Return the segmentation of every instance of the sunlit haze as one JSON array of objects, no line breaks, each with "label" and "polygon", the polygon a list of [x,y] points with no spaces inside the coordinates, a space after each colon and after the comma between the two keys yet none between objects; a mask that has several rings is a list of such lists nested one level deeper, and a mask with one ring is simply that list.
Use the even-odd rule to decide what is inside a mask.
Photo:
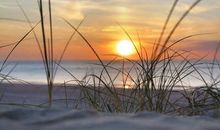
[{"label": "sunlit haze", "polygon": [[[76,27],[77,27],[82,19],[85,19],[79,29],[79,30],[91,44],[103,60],[112,59],[114,55],[125,55],[133,59],[137,58],[137,53],[125,52],[121,49],[115,52],[118,42],[124,39],[129,39],[125,32],[122,30],[121,26],[127,31],[135,43],[141,42],[146,51],[150,53],[152,49],[152,44],[157,41],[164,23],[174,0],[92,0],[52,0],[53,31],[54,33],[54,56],[59,57],[64,47],[74,30],[64,22],[62,18],[66,19]],[[199,57],[211,55],[220,40],[219,35],[220,37],[220,0],[204,0],[198,4],[184,20],[175,32],[170,41],[174,41],[189,35],[201,33],[212,33],[212,34],[193,37],[182,42],[173,47],[179,50],[183,50],[192,51],[194,55]],[[18,6],[15,0],[1,0],[0,5],[0,31],[0,44],[3,45],[16,42],[21,39],[30,28],[21,10]],[[85,43],[78,34],[75,34],[64,56],[64,60],[95,60],[96,57],[91,50]],[[39,60],[41,57],[35,40],[33,34],[30,34],[17,48],[10,59],[15,60]],[[37,1],[35,0],[18,0],[19,3],[24,9],[31,21],[33,25],[37,23],[40,18]],[[180,0],[175,9],[164,36],[166,36],[180,17],[189,7],[194,2],[191,0]],[[0,50],[0,57],[3,58],[7,55],[11,48],[9,47]],[[39,38],[41,38],[40,30],[40,26],[37,26],[35,30]],[[48,16],[48,8],[45,3],[45,16]],[[49,19],[45,19],[46,25],[48,25]],[[49,30],[47,27],[47,35],[49,35]]]}]

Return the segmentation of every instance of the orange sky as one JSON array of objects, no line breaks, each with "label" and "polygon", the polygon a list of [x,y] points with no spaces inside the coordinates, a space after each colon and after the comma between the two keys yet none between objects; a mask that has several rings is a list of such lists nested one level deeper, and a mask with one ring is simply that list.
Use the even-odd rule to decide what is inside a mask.
[{"label": "orange sky", "polygon": [[[158,38],[162,27],[173,1],[174,0],[91,0],[52,0],[52,6],[54,34],[54,44],[55,56],[58,58],[67,40],[73,31],[61,18],[62,17],[66,19],[75,26],[85,17],[87,17],[79,30],[91,43],[103,59],[112,59],[114,54],[116,54],[116,45],[120,40],[129,39],[121,29],[117,23],[121,24],[129,33],[133,40],[138,42],[138,33],[143,45],[150,53],[152,43]],[[183,50],[189,50],[201,56],[211,54],[220,40],[219,34],[220,28],[220,0],[203,0],[191,13],[184,21],[178,29],[171,40],[174,41],[185,36],[198,33],[214,33],[214,34],[192,38],[183,42],[176,46],[176,49]],[[30,29],[21,11],[17,5],[16,0],[0,0],[0,45],[16,42]],[[81,38],[77,35],[75,35],[65,55],[64,59],[69,60],[92,60],[96,58],[92,52]],[[19,60],[37,60],[41,58],[36,43],[32,34],[30,34],[15,51],[10,59]],[[25,10],[34,25],[39,19],[39,14],[36,0],[19,0],[19,2]],[[173,25],[185,10],[189,7],[193,0],[180,0],[176,8],[166,33],[168,33]],[[7,47],[9,48],[0,49],[0,57],[3,59],[12,47]],[[36,32],[40,32],[40,25],[36,28]],[[136,54],[132,54],[129,58],[134,58]],[[38,33],[38,34],[39,39],[42,34]],[[48,26],[48,20],[46,22]]]}]

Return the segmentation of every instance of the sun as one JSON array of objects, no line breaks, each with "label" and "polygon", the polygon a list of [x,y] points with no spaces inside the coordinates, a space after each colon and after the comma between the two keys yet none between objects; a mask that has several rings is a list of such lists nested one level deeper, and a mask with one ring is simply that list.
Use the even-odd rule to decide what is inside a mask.
[{"label": "sun", "polygon": [[131,55],[134,51],[134,47],[131,41],[127,40],[122,40],[117,43],[117,47],[116,50],[117,48],[117,53],[122,56],[126,56]]}]

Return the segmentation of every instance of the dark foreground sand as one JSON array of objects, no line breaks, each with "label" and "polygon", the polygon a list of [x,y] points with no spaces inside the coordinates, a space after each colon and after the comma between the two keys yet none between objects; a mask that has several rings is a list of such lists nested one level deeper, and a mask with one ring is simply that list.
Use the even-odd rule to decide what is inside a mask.
[{"label": "dark foreground sand", "polygon": [[[12,86],[8,84],[3,84],[5,85],[1,85],[1,92],[3,95],[0,102],[0,130],[57,130],[124,130],[220,130],[220,118],[214,118],[209,116],[197,116],[191,117],[169,116],[156,113],[152,112],[145,112],[133,114],[119,114],[105,113],[95,112],[94,110],[86,109],[77,110],[73,108],[77,102],[75,99],[79,94],[79,87],[72,88],[68,88],[67,95],[71,100],[66,103],[65,100],[59,100],[61,99],[65,99],[65,89],[61,87],[55,87],[54,92],[54,100],[53,107],[49,109],[37,107],[35,106],[43,103],[43,107],[47,102],[47,87],[44,85],[40,85],[24,86],[19,84]],[[87,108],[83,104],[77,103],[82,108]],[[216,113],[216,117],[219,117],[220,113]],[[20,106],[18,104],[24,104]]]},{"label": "dark foreground sand", "polygon": [[119,114],[99,113],[92,111],[80,111],[64,109],[63,110],[59,109],[31,109],[14,107],[14,108],[3,106],[5,107],[1,107],[0,118],[0,129],[3,130],[220,130],[220,120],[207,117],[177,117],[161,115],[156,113],[150,112],[146,112],[134,114]]}]

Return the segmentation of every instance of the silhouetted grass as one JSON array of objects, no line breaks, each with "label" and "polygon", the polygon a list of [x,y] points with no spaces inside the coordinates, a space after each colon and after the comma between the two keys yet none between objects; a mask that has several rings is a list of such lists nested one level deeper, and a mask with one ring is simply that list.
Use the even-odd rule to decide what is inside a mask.
[{"label": "silhouetted grass", "polygon": [[[162,112],[166,112],[171,109],[176,110],[176,101],[171,102],[170,100],[176,86],[181,83],[184,78],[190,75],[195,72],[200,73],[196,66],[198,62],[191,63],[191,61],[187,59],[186,52],[178,52],[172,49],[173,46],[183,41],[192,37],[202,35],[206,35],[206,33],[202,34],[195,34],[184,37],[170,44],[170,39],[171,39],[176,30],[184,19],[190,12],[201,0],[196,0],[183,14],[168,34],[163,43],[161,43],[168,24],[174,10],[179,0],[175,0],[165,22],[158,40],[158,42],[155,42],[152,54],[148,54],[148,52],[142,47],[138,49],[134,41],[127,31],[119,23],[119,25],[130,40],[133,44],[139,58],[136,62],[128,59],[123,59],[122,65],[122,69],[118,69],[111,66],[111,63],[115,62],[114,60],[106,64],[102,61],[97,52],[89,41],[84,37],[82,33],[77,30],[71,23],[64,19],[64,21],[72,27],[86,43],[96,56],[104,70],[98,75],[92,74],[86,75],[83,81],[78,81],[80,86],[84,88],[84,95],[88,100],[92,106],[98,110],[104,111],[117,112],[146,111],[144,110]],[[122,92],[120,88],[116,88],[114,81],[121,74],[123,82],[121,88]],[[125,72],[124,65],[124,61],[132,63],[133,67],[129,71],[129,72]],[[113,69],[117,71],[116,77],[111,77],[109,73],[108,69]],[[136,73],[136,78],[131,76],[130,73],[133,69]],[[178,58],[182,59],[180,63],[175,62]],[[127,80],[132,81],[132,85],[128,85]],[[90,79],[93,83],[92,85],[86,80]],[[109,80],[106,80],[103,73],[105,73]],[[125,89],[127,85],[131,86],[129,89]],[[145,53],[143,55],[143,48]]]},{"label": "silhouetted grass", "polygon": [[[92,107],[99,111],[118,112],[154,111],[162,113],[169,113],[173,112],[179,114],[194,115],[201,114],[210,109],[218,109],[220,102],[220,92],[218,87],[220,74],[216,76],[214,70],[216,66],[220,69],[220,64],[217,57],[219,46],[217,48],[212,63],[208,64],[209,72],[205,73],[200,70],[198,66],[205,63],[200,62],[204,59],[202,58],[196,61],[192,61],[188,58],[191,52],[185,51],[180,51],[173,49],[173,47],[183,41],[196,36],[206,35],[211,33],[205,33],[191,34],[171,42],[172,37],[182,22],[195,6],[196,7],[202,0],[196,0],[181,16],[173,26],[166,37],[163,36],[167,31],[167,27],[174,12],[179,0],[174,1],[168,14],[160,34],[153,45],[153,49],[150,54],[142,45],[141,38],[137,43],[125,28],[120,23],[119,25],[128,38],[132,42],[138,56],[138,60],[132,60],[125,57],[116,56],[116,58],[108,62],[104,62],[101,58],[91,42],[79,31],[79,27],[83,24],[84,18],[77,27],[76,27],[67,20],[63,18],[63,19],[74,31],[66,43],[59,59],[55,62],[54,53],[54,37],[52,7],[51,0],[47,0],[48,11],[44,10],[43,0],[38,0],[40,20],[37,24],[33,26],[25,11],[19,3],[17,2],[24,15],[25,18],[31,29],[17,42],[12,44],[1,46],[3,47],[14,46],[3,62],[1,69],[2,70],[10,56],[19,44],[32,32],[38,46],[42,59],[47,79],[48,95],[48,100],[50,107],[53,101],[53,95],[54,79],[59,67],[72,76],[73,80],[68,82],[73,82],[81,88],[82,94],[79,100],[88,104]],[[99,74],[87,74],[82,79],[78,79],[69,71],[61,65],[65,53],[75,33],[79,35],[92,52],[97,58],[102,69]],[[188,89],[184,86],[183,79],[193,75],[194,72],[200,77],[196,77],[204,83],[204,86]],[[41,41],[37,36],[34,30],[39,23],[41,26]],[[49,20],[49,37],[46,36],[46,20],[47,16]],[[65,93],[65,97],[66,107],[68,107],[68,98],[66,90],[66,82],[64,83]],[[117,86],[116,79],[122,79],[122,83],[121,86]],[[210,83],[204,78],[204,74],[210,76]],[[121,63],[121,68],[116,68],[113,63]],[[114,70],[117,74],[114,76],[110,75],[110,70]],[[126,70],[126,64],[131,64],[130,68]],[[5,75],[6,80],[9,75]],[[48,17],[45,13],[49,13]],[[121,62],[117,60],[121,58]]]}]

